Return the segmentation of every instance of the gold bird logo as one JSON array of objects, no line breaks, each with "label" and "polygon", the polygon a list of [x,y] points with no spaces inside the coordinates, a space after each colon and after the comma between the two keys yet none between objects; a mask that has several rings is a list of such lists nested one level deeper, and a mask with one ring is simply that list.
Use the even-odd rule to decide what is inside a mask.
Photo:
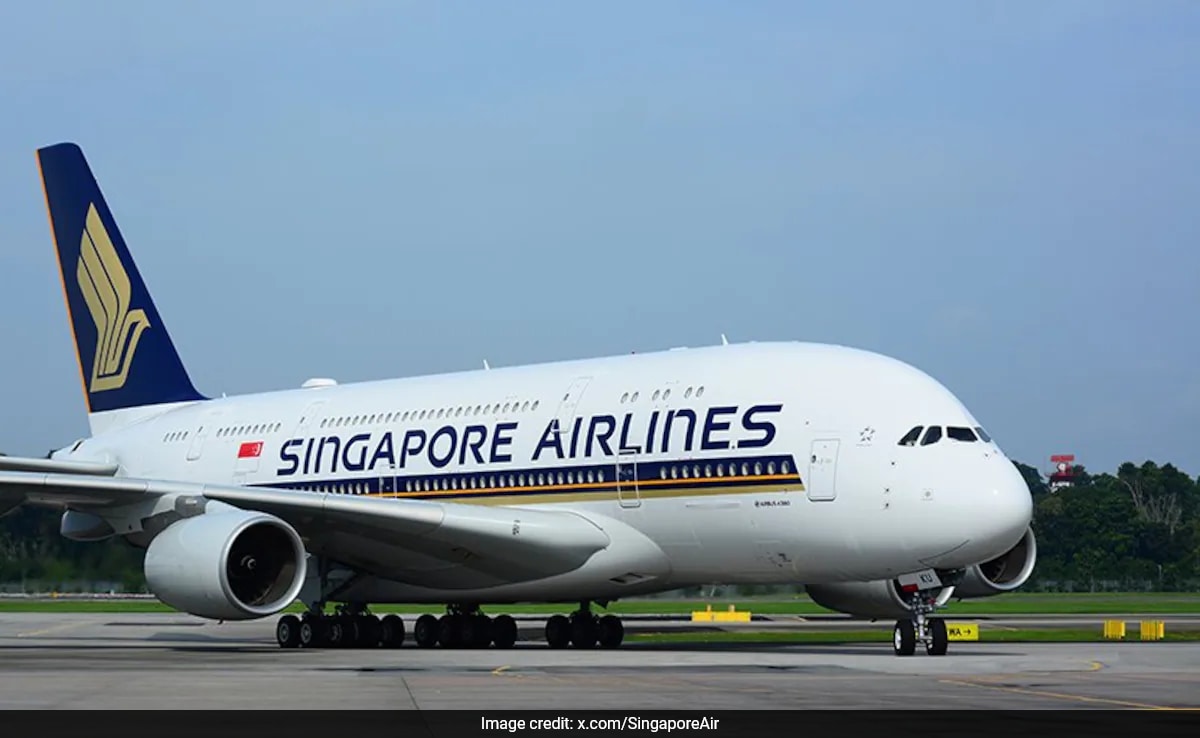
[{"label": "gold bird logo", "polygon": [[125,385],[129,369],[142,333],[151,325],[143,309],[130,310],[132,289],[130,280],[94,204],[90,204],[81,238],[80,255],[77,266],[77,282],[97,329],[97,337],[89,390],[93,393],[120,388]]}]

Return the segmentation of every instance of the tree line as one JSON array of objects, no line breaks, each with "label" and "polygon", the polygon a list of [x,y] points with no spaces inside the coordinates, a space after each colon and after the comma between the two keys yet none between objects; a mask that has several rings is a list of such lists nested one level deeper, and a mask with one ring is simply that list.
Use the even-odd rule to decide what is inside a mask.
[{"label": "tree line", "polygon": [[[1093,474],[1076,465],[1073,485],[1052,490],[1047,478],[1032,466],[1014,461],[1028,484],[1035,504],[1033,526],[1038,546],[1038,558],[1033,578],[1023,589],[1027,591],[1200,591],[1200,478],[1194,479],[1170,464],[1124,463],[1114,473]],[[77,543],[58,534],[59,512],[25,506],[0,519],[0,589],[11,591],[94,591],[145,592],[141,551],[118,538],[98,543]],[[767,589],[746,587],[738,594],[766,594]]]}]

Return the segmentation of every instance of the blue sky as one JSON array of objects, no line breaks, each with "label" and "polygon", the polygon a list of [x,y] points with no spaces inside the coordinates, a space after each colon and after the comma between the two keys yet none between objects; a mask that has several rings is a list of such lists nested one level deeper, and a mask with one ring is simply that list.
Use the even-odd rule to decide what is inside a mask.
[{"label": "blue sky", "polygon": [[40,455],[87,433],[83,405],[34,158],[35,147],[68,139],[83,146],[188,368],[202,392],[231,394],[296,386],[311,375],[356,380],[617,353],[732,340],[812,339],[865,347],[909,361],[941,380],[967,404],[1014,457],[1047,469],[1051,453],[1072,452],[1093,471],[1148,458],[1200,474],[1200,255],[1200,3],[1181,1],[834,3],[772,2],[439,3],[352,2],[62,2],[0,9],[0,301],[9,359],[0,368],[0,451]]}]

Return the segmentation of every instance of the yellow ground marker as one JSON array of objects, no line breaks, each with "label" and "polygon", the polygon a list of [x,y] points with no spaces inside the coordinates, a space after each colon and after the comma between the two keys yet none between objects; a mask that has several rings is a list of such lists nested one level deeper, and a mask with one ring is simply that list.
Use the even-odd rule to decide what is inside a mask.
[{"label": "yellow ground marker", "polygon": [[959,622],[946,622],[948,641],[978,641],[980,638],[979,627],[977,623]]},{"label": "yellow ground marker", "polygon": [[731,604],[726,612],[716,611],[714,612],[711,605],[707,605],[705,610],[701,611],[692,611],[691,616],[692,622],[751,622],[751,613],[748,611],[736,611],[735,606]]}]

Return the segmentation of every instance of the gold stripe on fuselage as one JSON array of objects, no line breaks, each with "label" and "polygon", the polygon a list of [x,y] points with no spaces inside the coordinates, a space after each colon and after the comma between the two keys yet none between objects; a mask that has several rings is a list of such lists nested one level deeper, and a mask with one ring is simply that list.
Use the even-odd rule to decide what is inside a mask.
[{"label": "gold stripe on fuselage", "polygon": [[[478,489],[431,490],[372,493],[366,496],[402,499],[443,500],[470,504],[491,505],[534,504],[577,502],[600,502],[618,499],[618,492],[611,482],[528,487],[502,487]],[[622,490],[620,500],[657,499],[764,493],[803,492],[805,488],[796,474],[739,477],[701,478],[682,480],[646,480],[638,482],[636,489],[631,486],[628,491]],[[772,484],[712,486],[716,483],[733,482],[777,482]],[[675,485],[668,488],[660,488],[666,485]]]}]

